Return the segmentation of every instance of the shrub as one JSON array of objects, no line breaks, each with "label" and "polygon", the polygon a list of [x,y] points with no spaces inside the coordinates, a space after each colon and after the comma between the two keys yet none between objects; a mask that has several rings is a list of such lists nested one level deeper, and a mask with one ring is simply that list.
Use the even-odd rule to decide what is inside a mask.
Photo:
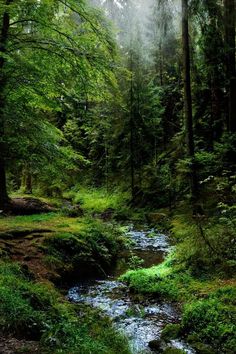
[{"label": "shrub", "polygon": [[184,309],[182,324],[184,331],[196,333],[200,340],[212,346],[212,347],[220,349],[221,353],[233,354],[236,347],[236,317],[235,300],[236,288],[225,287],[209,295],[208,298],[196,301],[186,305]]}]

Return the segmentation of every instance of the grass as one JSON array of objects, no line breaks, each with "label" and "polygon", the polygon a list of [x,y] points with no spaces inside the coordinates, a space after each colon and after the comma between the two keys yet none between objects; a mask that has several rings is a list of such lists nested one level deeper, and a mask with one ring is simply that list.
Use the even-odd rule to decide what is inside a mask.
[{"label": "grass", "polygon": [[103,276],[107,272],[108,272],[115,261],[115,259],[124,242],[123,234],[121,230],[111,224],[104,224],[101,220],[83,219],[83,224],[80,229],[80,233],[62,232],[58,232],[46,238],[43,245],[47,255],[46,262],[54,270],[59,266],[64,265],[63,268],[66,273],[76,274],[77,277],[91,276],[98,275]]},{"label": "grass", "polygon": [[70,218],[59,213],[47,213],[43,214],[24,216],[18,216],[0,217],[0,231],[4,232],[16,228],[33,228],[43,229],[47,228],[55,231],[59,230],[64,229],[64,231],[72,231],[79,232],[83,224],[83,220],[81,219]]},{"label": "grass", "polygon": [[[129,271],[122,276],[121,280],[125,281],[133,292],[145,295],[152,294],[157,297],[179,302],[183,304],[183,315],[180,327],[180,333],[188,337],[187,339],[198,352],[211,353],[220,353],[231,354],[235,353],[236,343],[236,279],[220,280],[216,274],[215,277],[206,276],[196,277],[176,263],[175,257],[173,254],[161,265],[146,269],[142,269],[134,271]],[[176,332],[171,327],[171,331],[165,331],[172,334]]]},{"label": "grass", "polygon": [[[30,262],[29,265],[40,277],[47,273],[47,269],[51,271],[49,277],[54,277],[61,281],[67,277],[69,279],[76,274],[77,278],[96,274],[102,276],[107,272],[115,261],[116,256],[124,243],[123,230],[116,225],[109,223],[104,223],[102,220],[89,217],[72,218],[59,213],[54,213],[26,216],[8,217],[0,218],[0,232],[2,232],[2,242],[0,239],[0,249],[6,250],[8,247],[3,238],[4,233],[8,235],[17,230],[36,230],[36,237],[34,240],[34,234],[30,236],[27,242],[27,250],[25,241],[28,236],[20,244],[18,238],[11,237],[11,255],[14,250],[19,251],[23,254],[26,252],[30,260],[34,257],[30,254],[35,254],[39,256],[39,261]],[[42,233],[37,237],[37,230],[52,230],[48,233]],[[13,258],[22,261],[21,257],[17,256]]]},{"label": "grass", "polygon": [[236,280],[227,281],[223,281],[217,278],[201,279],[194,277],[189,273],[174,267],[168,259],[164,264],[147,269],[143,269],[135,271],[130,271],[121,277],[121,280],[125,281],[134,292],[144,294],[142,295],[150,294],[173,301],[178,301],[184,303],[183,310],[183,314],[180,332],[185,335],[189,335],[189,341],[191,341],[192,346],[199,350],[199,346],[203,347],[203,342],[213,348],[213,354],[217,352],[222,353],[231,354],[235,353],[236,343]]},{"label": "grass", "polygon": [[83,210],[88,213],[101,213],[109,209],[113,209],[118,213],[128,213],[127,202],[129,201],[130,197],[128,193],[116,191],[114,192],[108,192],[103,188],[97,189],[99,188],[86,188],[78,186],[69,191],[65,193],[63,197],[71,198],[76,204],[80,204]]},{"label": "grass", "polygon": [[55,353],[71,354],[75,353],[92,354],[113,354],[117,353],[126,354],[130,353],[125,339],[115,332],[109,320],[101,317],[98,312],[89,308],[82,306],[75,306],[66,302],[56,290],[51,285],[33,282],[28,275],[23,272],[20,266],[14,263],[0,261],[0,320],[1,334],[10,335],[29,340],[36,340],[40,342],[42,353]]}]

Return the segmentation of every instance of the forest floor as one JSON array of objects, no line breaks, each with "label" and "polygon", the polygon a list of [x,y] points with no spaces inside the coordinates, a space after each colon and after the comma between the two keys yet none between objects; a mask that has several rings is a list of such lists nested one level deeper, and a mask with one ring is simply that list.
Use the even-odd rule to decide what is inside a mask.
[{"label": "forest floor", "polygon": [[[128,344],[112,327],[109,320],[102,318],[96,310],[70,304],[64,299],[62,286],[66,287],[76,277],[89,277],[93,274],[101,275],[112,263],[123,243],[123,237],[119,229],[112,225],[106,225],[101,218],[110,218],[110,211],[102,210],[106,213],[96,218],[89,212],[83,217],[80,208],[72,208],[70,202],[50,200],[57,207],[57,211],[38,214],[0,217],[0,296],[3,301],[0,302],[0,325],[1,329],[0,344],[0,353],[6,354],[21,353],[99,353],[129,353]],[[56,290],[55,285],[61,289],[60,291]],[[82,313],[78,318],[77,312]]]}]

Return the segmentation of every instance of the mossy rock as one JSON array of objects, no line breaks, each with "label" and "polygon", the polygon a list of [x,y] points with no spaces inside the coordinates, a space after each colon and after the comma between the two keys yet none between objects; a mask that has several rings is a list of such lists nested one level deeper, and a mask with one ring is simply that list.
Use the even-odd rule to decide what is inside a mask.
[{"label": "mossy rock", "polygon": [[184,351],[180,349],[169,347],[170,348],[166,348],[163,352],[163,354],[185,354],[185,351]]},{"label": "mossy rock", "polygon": [[167,324],[161,334],[161,339],[165,341],[167,341],[178,338],[179,337],[181,332],[181,328],[180,324]]},{"label": "mossy rock", "polygon": [[191,344],[194,343],[192,344],[200,342],[199,336],[195,333],[191,334],[189,334],[187,338],[187,342]]},{"label": "mossy rock", "polygon": [[216,351],[211,347],[210,346],[200,342],[196,342],[191,344],[192,346],[195,350],[197,354],[216,354]]}]

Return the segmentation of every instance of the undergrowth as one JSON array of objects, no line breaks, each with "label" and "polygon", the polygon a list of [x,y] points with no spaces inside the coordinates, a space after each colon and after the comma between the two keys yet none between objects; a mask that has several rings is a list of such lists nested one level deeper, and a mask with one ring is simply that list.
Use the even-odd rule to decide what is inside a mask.
[{"label": "undergrowth", "polygon": [[128,345],[122,336],[119,335],[114,331],[110,321],[101,317],[98,312],[89,308],[82,306],[76,306],[64,301],[60,294],[50,285],[41,283],[36,283],[15,263],[6,262],[0,261],[0,326],[2,334],[16,336],[14,337],[40,341],[41,353],[86,354],[90,353],[113,354],[120,353],[125,354],[129,353]]},{"label": "undergrowth", "polygon": [[84,218],[79,232],[58,232],[44,240],[43,248],[47,256],[45,261],[52,267],[62,267],[60,273],[64,272],[72,277],[77,276],[77,277],[104,276],[113,264],[119,251],[124,243],[124,239],[122,230],[112,224],[106,224],[101,221],[88,218]]},{"label": "undergrowth", "polygon": [[79,204],[86,213],[94,214],[95,213],[102,213],[108,209],[112,209],[115,213],[115,214],[120,216],[124,215],[125,217],[130,216],[130,211],[127,205],[130,198],[129,193],[122,192],[118,191],[109,192],[104,188],[86,188],[81,186],[77,186],[69,191],[64,193],[64,197],[72,199],[75,204]]}]

